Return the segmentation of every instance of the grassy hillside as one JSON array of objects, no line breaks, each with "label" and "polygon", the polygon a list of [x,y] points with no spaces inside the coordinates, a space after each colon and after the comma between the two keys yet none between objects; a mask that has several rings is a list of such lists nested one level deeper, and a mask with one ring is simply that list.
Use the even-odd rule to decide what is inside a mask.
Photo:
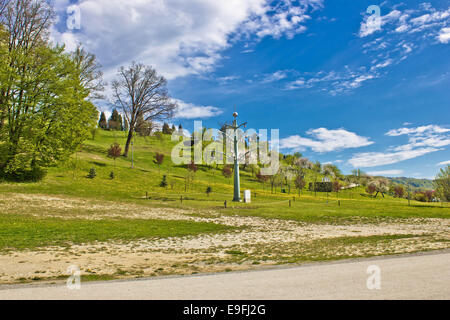
[{"label": "grassy hillside", "polygon": [[[115,179],[108,177],[114,166],[114,160],[107,157],[107,150],[112,143],[118,142],[123,148],[126,140],[126,134],[122,132],[99,130],[94,139],[86,141],[81,150],[67,163],[58,167],[49,169],[47,177],[43,181],[35,183],[0,183],[0,191],[5,192],[76,196],[89,199],[128,202],[147,206],[188,207],[201,211],[213,209],[226,214],[251,215],[299,220],[318,221],[325,219],[340,219],[354,217],[449,217],[448,208],[442,208],[440,204],[425,204],[413,201],[409,207],[406,199],[395,199],[388,196],[374,199],[366,195],[363,187],[346,190],[338,194],[313,193],[303,189],[301,197],[296,196],[298,192],[292,188],[291,194],[281,193],[279,186],[275,194],[271,194],[269,183],[260,184],[250,171],[241,171],[241,190],[252,189],[253,200],[251,205],[231,203],[233,191],[233,181],[222,176],[222,167],[212,167],[200,166],[191,184],[186,186],[185,180],[188,171],[185,166],[174,166],[170,160],[171,150],[175,143],[170,141],[170,136],[164,135],[157,137],[136,137],[134,145],[134,169],[131,169],[131,156],[127,158],[121,157],[116,160]],[[154,159],[156,152],[166,155],[160,169]],[[93,179],[86,178],[90,168],[96,168],[97,176]],[[169,184],[165,189],[160,186],[163,175],[167,175]],[[213,191],[209,197],[205,192],[209,185]],[[312,173],[308,171],[307,180],[313,181]],[[228,200],[228,209],[224,208],[224,200]],[[185,197],[182,204],[180,200],[181,196]]]},{"label": "grassy hillside", "polygon": [[[115,179],[110,179],[109,175],[114,168],[114,160],[107,157],[107,151],[111,144],[118,142],[123,150],[126,140],[126,134],[122,132],[98,130],[95,139],[86,141],[79,152],[67,163],[55,168],[49,168],[47,177],[43,181],[36,183],[4,183],[0,185],[0,190],[35,193],[62,194],[109,199],[110,200],[129,200],[152,192],[172,194],[189,193],[204,193],[209,185],[213,188],[213,193],[232,194],[233,179],[225,178],[222,174],[222,166],[199,166],[193,182],[186,187],[185,179],[188,171],[185,166],[174,166],[170,160],[172,147],[177,143],[170,141],[170,135],[147,137],[137,136],[134,143],[134,169],[131,169],[131,150],[128,158],[120,157],[116,159]],[[241,170],[241,188],[255,190],[262,192],[269,192],[269,183],[263,185],[257,181],[250,171]],[[155,162],[155,153],[162,153],[166,156],[160,168]],[[167,174],[169,185],[165,190],[159,186],[163,176]],[[94,179],[87,179],[88,171],[94,167],[98,176]],[[307,180],[312,180],[312,176],[308,176]]]},{"label": "grassy hillside", "polygon": [[[211,168],[200,166],[193,181],[186,190],[185,179],[188,172],[185,166],[171,165],[170,156],[173,145],[169,136],[153,137],[136,137],[134,145],[134,169],[129,158],[120,157],[116,161],[115,180],[109,176],[114,167],[114,160],[107,157],[107,149],[116,141],[123,149],[126,138],[125,133],[99,130],[94,139],[86,141],[80,151],[69,162],[49,170],[44,180],[33,183],[0,183],[0,263],[7,268],[0,275],[0,283],[11,283],[67,279],[66,270],[69,265],[79,265],[83,270],[83,281],[205,272],[218,272],[256,268],[259,264],[267,265],[391,254],[448,248],[447,220],[422,218],[450,218],[449,204],[410,202],[388,196],[375,198],[366,195],[363,186],[329,194],[303,190],[300,196],[293,188],[290,193],[281,193],[279,186],[273,195],[268,182],[264,186],[256,180],[251,171],[241,170],[241,188],[252,190],[252,204],[233,203],[233,180],[224,177],[220,166]],[[156,152],[165,154],[165,159],[160,169],[154,161]],[[159,187],[164,174],[168,177],[168,188]],[[87,178],[90,168],[95,168],[97,175],[94,179]],[[314,180],[312,172],[307,172],[307,182]],[[213,192],[208,196],[205,191],[209,185]]]},{"label": "grassy hillside", "polygon": [[407,189],[409,185],[410,186],[412,191],[420,190],[424,191],[425,190],[434,190],[434,188],[433,181],[428,179],[421,179],[411,178],[401,177],[397,177],[395,178],[389,178],[390,181],[395,184],[399,184],[405,186]]}]

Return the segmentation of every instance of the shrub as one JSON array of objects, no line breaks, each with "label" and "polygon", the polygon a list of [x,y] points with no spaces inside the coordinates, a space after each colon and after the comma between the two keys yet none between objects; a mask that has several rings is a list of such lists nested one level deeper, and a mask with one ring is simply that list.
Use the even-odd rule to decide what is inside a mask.
[{"label": "shrub", "polygon": [[414,198],[416,200],[422,202],[427,202],[427,198],[425,194],[420,192],[416,192],[418,193],[415,193]]},{"label": "shrub", "polygon": [[109,176],[110,176],[111,179],[114,179],[115,177],[115,175],[113,171],[112,171]]},{"label": "shrub", "polygon": [[194,162],[191,162],[191,163],[187,165],[187,169],[192,172],[195,173],[198,171],[198,168]]},{"label": "shrub", "polygon": [[376,189],[376,185],[372,183],[370,183],[366,188],[366,192],[371,195],[375,193]]},{"label": "shrub", "polygon": [[91,179],[94,179],[97,175],[96,170],[95,168],[91,168],[89,172],[87,177]]},{"label": "shrub", "polygon": [[168,185],[167,181],[167,177],[168,176],[164,175],[160,184],[160,187],[166,188]]},{"label": "shrub", "polygon": [[163,164],[164,160],[164,154],[158,153],[156,153],[155,156],[155,162],[158,166],[159,171],[160,173],[160,166]]},{"label": "shrub", "polygon": [[338,193],[342,188],[342,186],[339,181],[334,181],[332,187],[334,192]]},{"label": "shrub", "polygon": [[435,197],[435,192],[430,190],[428,190],[424,192],[424,194],[426,197],[428,202],[432,202],[432,201]]},{"label": "shrub", "polygon": [[41,168],[37,167],[30,170],[21,170],[11,173],[0,172],[0,177],[8,181],[23,182],[35,182],[40,181],[45,178],[46,174],[47,174],[46,170],[45,170]]},{"label": "shrub", "polygon": [[212,189],[209,185],[206,190],[206,194],[208,195],[209,198],[209,194],[212,193]]},{"label": "shrub", "polygon": [[405,194],[405,190],[403,186],[402,186],[399,185],[394,187],[394,196],[398,198],[403,198],[404,194]]},{"label": "shrub", "polygon": [[232,170],[230,166],[228,165],[226,165],[222,170],[222,174],[225,178],[230,179],[232,175]]}]

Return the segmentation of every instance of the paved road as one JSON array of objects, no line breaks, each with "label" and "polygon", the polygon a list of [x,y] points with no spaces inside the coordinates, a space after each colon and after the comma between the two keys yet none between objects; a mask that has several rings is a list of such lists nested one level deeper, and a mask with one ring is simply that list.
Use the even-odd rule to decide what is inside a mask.
[{"label": "paved road", "polygon": [[[0,299],[190,299],[194,300],[201,299],[328,299],[450,299],[450,251],[444,251],[439,253],[357,260],[350,260],[341,262],[309,264],[297,267],[266,269],[258,271],[229,273],[184,277],[174,277],[154,279],[89,283],[81,283],[81,290],[70,290],[65,286],[0,286]],[[368,266],[377,265],[381,271],[381,289],[368,290],[367,286]]]}]

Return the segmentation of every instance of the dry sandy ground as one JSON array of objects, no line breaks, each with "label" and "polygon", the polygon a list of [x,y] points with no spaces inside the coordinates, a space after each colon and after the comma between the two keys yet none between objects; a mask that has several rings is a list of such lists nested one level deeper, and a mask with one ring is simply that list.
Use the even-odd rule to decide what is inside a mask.
[{"label": "dry sandy ground", "polygon": [[[111,242],[74,245],[69,248],[52,247],[33,251],[0,252],[0,283],[11,283],[42,280],[66,279],[68,267],[74,265],[79,267],[86,278],[94,279],[98,276],[111,276],[115,278],[141,277],[174,274],[185,274],[252,269],[262,265],[293,262],[413,252],[425,250],[445,249],[450,247],[450,219],[423,219],[393,220],[388,222],[333,225],[304,223],[300,222],[259,218],[255,217],[221,216],[212,212],[205,212],[205,218],[200,215],[192,216],[193,211],[185,210],[153,208],[131,204],[121,204],[70,198],[65,197],[17,194],[0,195],[0,209],[2,213],[22,213],[66,218],[102,219],[114,217],[148,219],[184,220],[210,222],[233,226],[246,226],[243,230],[220,234],[210,234],[184,237],[123,242]],[[343,237],[367,237],[376,235],[413,235],[407,238],[381,241],[346,243],[342,245],[337,242],[325,240]]]}]

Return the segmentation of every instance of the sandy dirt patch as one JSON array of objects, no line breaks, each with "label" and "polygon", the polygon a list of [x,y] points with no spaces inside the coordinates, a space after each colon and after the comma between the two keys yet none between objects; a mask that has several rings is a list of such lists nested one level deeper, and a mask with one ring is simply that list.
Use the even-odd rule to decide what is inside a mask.
[{"label": "sandy dirt patch", "polygon": [[[92,279],[96,276],[109,275],[116,278],[154,276],[172,274],[186,274],[250,269],[265,265],[293,261],[297,262],[314,260],[412,252],[426,250],[445,249],[450,247],[450,221],[446,219],[411,219],[395,220],[376,223],[366,223],[342,225],[312,224],[301,222],[253,217],[229,216],[222,216],[213,212],[205,212],[205,217],[198,215],[192,216],[194,210],[187,210],[164,208],[153,208],[132,204],[121,204],[63,197],[21,194],[0,195],[0,208],[3,214],[14,213],[65,218],[101,219],[110,218],[185,220],[201,222],[209,222],[232,226],[246,227],[242,230],[218,234],[211,234],[161,239],[145,239],[127,242],[113,241],[70,246],[69,248],[51,247],[40,250],[17,251],[0,253],[0,283],[9,283],[66,278],[68,266],[76,265],[81,269],[83,275]],[[393,239],[389,241],[375,241],[356,243],[320,242],[329,239],[341,239],[345,237],[366,237],[387,235],[409,235],[405,238]]]}]

